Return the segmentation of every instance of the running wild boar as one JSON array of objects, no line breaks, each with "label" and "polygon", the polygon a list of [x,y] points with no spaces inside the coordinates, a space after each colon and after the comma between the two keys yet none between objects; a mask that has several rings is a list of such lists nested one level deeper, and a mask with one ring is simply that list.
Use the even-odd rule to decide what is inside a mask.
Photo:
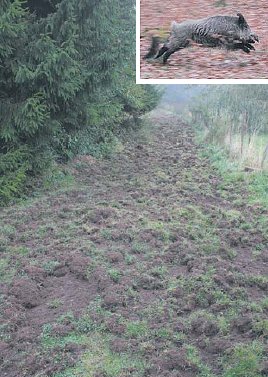
[{"label": "running wild boar", "polygon": [[229,50],[242,50],[247,53],[255,49],[253,45],[257,40],[258,43],[259,39],[258,36],[252,32],[242,13],[238,13],[237,16],[223,16],[219,15],[197,20],[189,20],[179,23],[173,21],[171,25],[171,29],[169,38],[159,50],[160,38],[156,37],[152,37],[152,43],[148,54],[144,57],[145,59],[152,58],[157,59],[162,57],[164,63],[166,63],[168,59],[174,52],[187,47],[193,44],[198,44],[211,47],[225,48]]}]

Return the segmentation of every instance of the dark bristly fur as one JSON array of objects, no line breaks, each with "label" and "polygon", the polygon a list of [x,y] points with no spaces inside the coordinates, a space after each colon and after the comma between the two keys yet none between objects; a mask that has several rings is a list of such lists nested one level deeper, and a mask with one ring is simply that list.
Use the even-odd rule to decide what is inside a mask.
[{"label": "dark bristly fur", "polygon": [[160,42],[160,37],[154,36],[153,35],[151,45],[149,51],[144,57],[144,59],[146,59],[153,58],[156,54],[159,48],[160,43],[161,41]]},{"label": "dark bristly fur", "polygon": [[160,38],[158,37],[153,37],[151,46],[149,51],[144,58],[147,59],[152,58],[157,59],[163,56],[163,62],[165,64],[170,55],[179,50],[187,47],[191,45],[191,43],[197,43],[209,47],[225,48],[229,50],[241,50],[247,53],[255,49],[252,44],[259,41],[258,36],[252,32],[242,13],[238,13],[237,17],[233,16],[214,16],[198,20],[189,20],[181,23],[173,22],[171,26],[171,30],[169,38],[159,50]]}]

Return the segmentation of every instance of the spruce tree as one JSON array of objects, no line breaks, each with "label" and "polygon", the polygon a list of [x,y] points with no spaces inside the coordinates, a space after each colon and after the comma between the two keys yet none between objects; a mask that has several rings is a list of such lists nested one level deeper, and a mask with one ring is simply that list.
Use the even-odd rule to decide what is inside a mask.
[{"label": "spruce tree", "polygon": [[[144,87],[135,85],[134,80],[135,44],[134,36],[135,24],[135,0],[44,0],[36,2],[31,0],[3,0],[0,4],[0,162],[5,160],[6,176],[11,172],[14,176],[24,160],[24,175],[17,187],[22,187],[28,175],[39,174],[54,159],[60,160],[69,158],[82,150],[85,154],[87,149],[79,144],[80,133],[86,134],[88,139],[86,145],[94,145],[107,142],[126,117],[136,118],[151,108],[147,105],[155,95]],[[14,163],[6,163],[8,156]],[[22,159],[17,151],[21,151]],[[95,149],[89,148],[90,153]]]}]

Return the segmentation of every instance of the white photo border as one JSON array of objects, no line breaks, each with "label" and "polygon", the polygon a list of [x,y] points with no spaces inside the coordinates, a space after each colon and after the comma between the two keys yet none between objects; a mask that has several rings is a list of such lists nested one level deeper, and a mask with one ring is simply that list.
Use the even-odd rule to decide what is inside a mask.
[{"label": "white photo border", "polygon": [[140,0],[136,0],[136,84],[175,84],[212,84],[216,85],[223,84],[264,84],[268,85],[268,79],[140,79],[140,60],[141,56],[140,55]]}]

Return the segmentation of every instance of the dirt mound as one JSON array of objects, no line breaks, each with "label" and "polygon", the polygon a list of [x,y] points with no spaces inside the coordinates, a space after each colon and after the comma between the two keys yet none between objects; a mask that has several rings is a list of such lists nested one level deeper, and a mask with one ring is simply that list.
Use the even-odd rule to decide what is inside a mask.
[{"label": "dirt mound", "polygon": [[41,290],[39,286],[35,283],[29,279],[25,278],[26,279],[19,279],[14,281],[9,291],[10,295],[15,297],[18,302],[22,304],[23,307],[30,309],[35,307],[39,305],[41,301]]}]

